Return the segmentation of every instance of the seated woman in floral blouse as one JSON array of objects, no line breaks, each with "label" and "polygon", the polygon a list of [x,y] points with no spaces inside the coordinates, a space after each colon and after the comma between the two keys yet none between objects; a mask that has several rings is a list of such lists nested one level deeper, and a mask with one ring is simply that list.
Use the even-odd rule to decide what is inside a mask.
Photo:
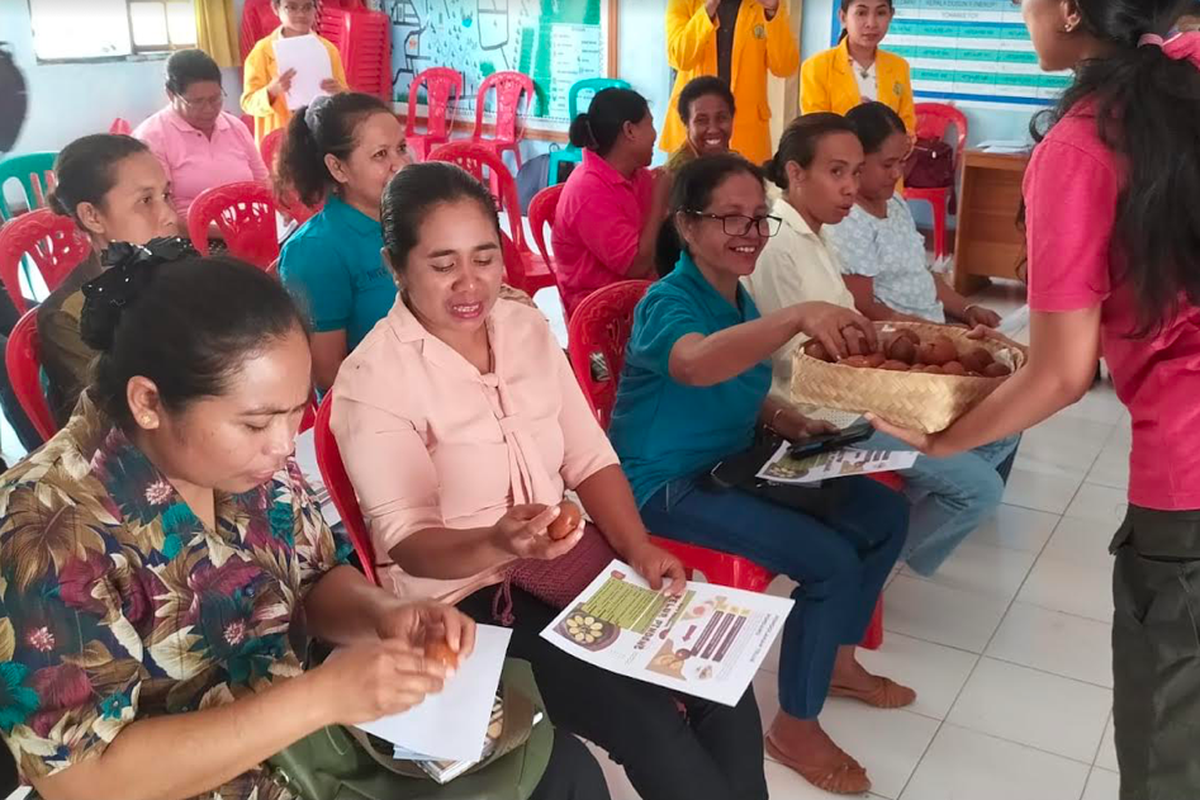
[{"label": "seated woman in floral blouse", "polygon": [[[766,798],[761,723],[751,690],[734,709],[685,696],[585,664],[539,636],[559,610],[552,603],[573,571],[587,585],[617,553],[654,587],[680,591],[684,574],[679,560],[650,543],[627,481],[544,317],[537,310],[498,297],[503,268],[497,209],[487,189],[456,166],[430,161],[408,167],[391,179],[383,199],[384,252],[401,288],[396,304],[344,363],[333,388],[332,427],[371,534],[383,584],[404,598],[433,597],[454,604],[477,620],[513,623],[510,655],[530,661],[552,720],[606,750],[622,765],[642,800],[761,800]],[[557,542],[546,534],[566,490],[574,490],[600,532],[578,528]]]},{"label": "seated woman in floral blouse", "polygon": [[[100,354],[94,378],[65,430],[2,478],[0,533],[0,735],[39,796],[53,800],[127,799],[288,800],[294,796],[273,782],[264,760],[325,725],[358,723],[408,709],[442,686],[445,668],[422,657],[424,642],[436,637],[465,655],[473,648],[474,624],[454,609],[434,603],[403,602],[372,586],[345,559],[349,549],[332,535],[292,456],[294,436],[310,394],[310,356],[305,325],[284,289],[265,273],[234,260],[191,258],[169,261],[126,245],[126,257],[84,288],[82,336]],[[320,667],[304,671],[311,636],[343,647]],[[602,780],[595,764],[574,740],[563,739],[587,781]],[[553,766],[542,781],[559,781],[547,798],[573,797],[574,772],[560,778]]]}]

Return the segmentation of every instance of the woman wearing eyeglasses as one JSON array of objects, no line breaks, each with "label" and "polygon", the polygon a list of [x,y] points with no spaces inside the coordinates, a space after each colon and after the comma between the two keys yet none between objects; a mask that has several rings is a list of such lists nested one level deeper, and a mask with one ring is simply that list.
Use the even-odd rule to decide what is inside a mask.
[{"label": "woman wearing eyeglasses", "polygon": [[670,206],[685,249],[674,270],[651,287],[637,309],[609,433],[648,527],[657,534],[741,555],[800,584],[792,594],[796,604],[784,628],[779,673],[780,711],[766,736],[767,751],[818,787],[836,793],[864,793],[871,785],[862,766],[837,746],[822,729],[817,718],[828,694],[847,696],[877,707],[894,708],[913,702],[913,691],[867,672],[855,659],[855,646],[866,630],[880,591],[903,545],[908,519],[906,503],[899,495],[865,478],[842,478],[832,490],[812,490],[812,498],[785,497],[756,487],[752,479],[725,490],[709,477],[713,468],[751,450],[760,427],[791,441],[829,430],[771,397],[771,354],[799,333],[819,339],[833,352],[848,352],[847,331],[854,330],[869,344],[875,343],[871,323],[854,311],[827,303],[802,303],[762,316],[739,280],[751,274],[769,237],[779,232],[781,219],[769,215],[761,171],[733,154],[704,157],[684,166],[675,179]]},{"label": "woman wearing eyeglasses", "polygon": [[205,189],[242,181],[255,181],[268,185],[269,174],[251,134],[239,118],[223,110],[225,96],[219,66],[205,53],[197,48],[175,52],[168,60],[166,67],[166,87],[168,105],[138,126],[133,135],[146,143],[162,164],[173,188],[173,203],[180,218],[185,218],[194,199]]}]

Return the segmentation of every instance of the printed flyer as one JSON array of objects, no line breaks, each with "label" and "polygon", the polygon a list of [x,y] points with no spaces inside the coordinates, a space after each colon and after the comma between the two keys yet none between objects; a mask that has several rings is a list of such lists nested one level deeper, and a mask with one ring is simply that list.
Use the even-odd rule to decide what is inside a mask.
[{"label": "printed flyer", "polygon": [[736,706],[765,658],[794,603],[788,599],[705,583],[689,582],[682,595],[674,596],[651,590],[629,565],[615,559],[542,633],[543,638],[584,661],[616,673],[731,706]]}]

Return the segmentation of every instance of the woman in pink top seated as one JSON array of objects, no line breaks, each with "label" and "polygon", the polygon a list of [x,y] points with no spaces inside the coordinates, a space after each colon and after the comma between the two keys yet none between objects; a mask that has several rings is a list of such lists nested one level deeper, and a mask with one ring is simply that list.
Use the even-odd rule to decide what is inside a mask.
[{"label": "woman in pink top seated", "polygon": [[590,292],[619,280],[654,277],[656,239],[666,215],[672,179],[666,170],[649,171],[656,135],[653,120],[645,98],[633,90],[613,88],[597,92],[587,112],[579,114],[571,124],[570,142],[584,151],[582,165],[574,170],[566,182],[558,204],[552,238],[557,278],[568,317]]},{"label": "woman in pink top seated", "polygon": [[[481,620],[513,623],[510,655],[530,661],[553,721],[610,751],[644,800],[766,799],[761,725],[752,690],[734,709],[685,696],[581,663],[538,635],[559,611],[526,590],[560,583],[577,545],[587,549],[604,540],[582,526],[556,542],[546,532],[567,489],[573,489],[613,550],[656,588],[680,591],[684,572],[679,560],[650,543],[624,474],[545,319],[536,309],[498,298],[503,270],[497,214],[488,190],[454,165],[426,161],[399,172],[385,190],[382,209],[384,252],[401,290],[395,306],[344,362],[333,388],[332,427],[369,527],[384,586],[405,598],[438,598]],[[589,581],[611,557],[605,556],[586,577]]]},{"label": "woman in pink top seated", "polygon": [[1196,721],[1200,716],[1200,652],[1197,647],[1197,601],[1200,591],[1200,291],[1200,34],[1167,35],[1187,4],[1176,0],[1024,0],[1021,6],[1043,69],[1075,69],[1075,81],[1035,133],[1039,141],[1024,178],[1031,338],[1029,364],[945,432],[925,436],[878,423],[935,457],[960,452],[1030,427],[1083,396],[1092,384],[1100,347],[1112,373],[1117,395],[1130,411],[1132,431],[1127,514],[1109,549],[1115,555],[1113,636],[1114,726],[1123,800],[1196,797],[1200,786],[1200,749],[1196,745]]},{"label": "woman in pink top seated", "polygon": [[146,143],[162,164],[171,183],[176,211],[184,220],[194,199],[205,189],[243,181],[255,181],[269,185],[269,173],[250,132],[238,117],[223,110],[225,96],[219,66],[205,53],[197,48],[175,52],[167,61],[166,76],[167,106],[146,120],[134,130],[133,135]]}]

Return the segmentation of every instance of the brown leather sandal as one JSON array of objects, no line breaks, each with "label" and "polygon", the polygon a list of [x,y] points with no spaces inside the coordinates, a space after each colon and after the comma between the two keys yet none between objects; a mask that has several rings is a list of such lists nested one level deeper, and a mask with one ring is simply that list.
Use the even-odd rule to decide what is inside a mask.
[{"label": "brown leather sandal", "polygon": [[869,791],[872,785],[864,769],[855,759],[843,752],[844,761],[834,767],[805,765],[799,762],[775,745],[768,734],[764,741],[766,751],[775,760],[795,771],[808,782],[821,790],[834,794],[848,795],[853,794],[863,794]]},{"label": "brown leather sandal", "polygon": [[913,689],[897,683],[889,678],[878,676],[874,688],[867,690],[852,689],[848,687],[830,686],[829,697],[844,697],[857,700],[873,707],[883,709],[896,709],[910,705],[916,700],[917,694]]}]

